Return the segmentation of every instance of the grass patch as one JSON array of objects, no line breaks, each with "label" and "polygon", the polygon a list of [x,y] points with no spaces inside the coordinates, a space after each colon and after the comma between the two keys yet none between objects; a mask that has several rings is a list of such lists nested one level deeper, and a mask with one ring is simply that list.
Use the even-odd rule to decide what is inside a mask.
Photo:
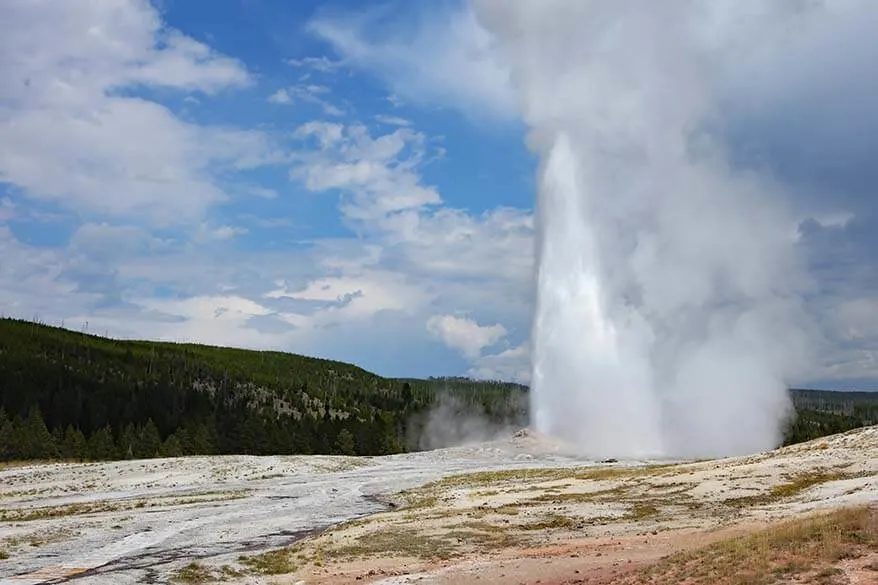
[{"label": "grass patch", "polygon": [[542,481],[571,478],[582,470],[575,468],[517,468],[461,474],[452,476],[426,484],[423,489],[437,489],[461,487],[479,487],[507,482]]},{"label": "grass patch", "polygon": [[750,535],[720,542],[699,550],[673,555],[633,576],[634,581],[620,581],[624,583],[710,583],[720,585],[770,585],[795,582],[834,584],[839,571],[835,565],[842,559],[856,558],[878,549],[878,508],[859,507],[783,522]]},{"label": "grass patch", "polygon": [[813,473],[805,473],[792,477],[785,482],[774,486],[767,492],[759,494],[726,499],[723,503],[734,507],[743,507],[755,505],[764,505],[773,503],[783,499],[792,498],[815,486],[831,482],[864,477],[864,474],[856,473],[828,472],[817,472]]},{"label": "grass patch", "polygon": [[243,498],[250,493],[245,490],[231,492],[210,492],[198,493],[183,497],[160,497],[149,500],[100,501],[96,502],[80,503],[49,507],[0,510],[0,522],[20,522],[52,519],[62,517],[133,510],[137,509],[161,507],[172,507],[215,502],[221,502]]},{"label": "grass patch", "polygon": [[294,572],[297,568],[292,560],[292,552],[288,549],[280,549],[249,557],[239,557],[238,561],[253,572],[266,575],[270,575],[285,574]]},{"label": "grass patch", "polygon": [[580,523],[577,519],[567,516],[555,514],[548,516],[541,520],[522,525],[521,528],[525,530],[566,529],[573,529]]},{"label": "grass patch", "polygon": [[645,503],[639,503],[633,505],[629,510],[624,517],[624,519],[638,521],[653,517],[658,515],[659,511],[657,507],[651,504]]},{"label": "grass patch", "polygon": [[7,551],[0,549],[0,560],[6,560],[10,558],[10,554]]},{"label": "grass patch", "polygon": [[609,498],[618,498],[626,494],[629,490],[629,486],[621,485],[616,487],[607,489],[588,492],[575,492],[547,493],[530,499],[526,502],[532,504],[552,504],[575,503],[588,503]]},{"label": "grass patch", "polygon": [[358,537],[355,543],[334,548],[328,554],[333,556],[349,558],[366,557],[377,555],[390,555],[424,559],[446,559],[456,556],[455,544],[446,537],[425,534],[409,529],[394,529],[388,528],[379,532],[367,534]]},{"label": "grass patch", "polygon": [[175,582],[190,583],[205,583],[213,580],[213,574],[208,568],[196,562],[192,562],[184,567],[177,571],[173,578]]}]

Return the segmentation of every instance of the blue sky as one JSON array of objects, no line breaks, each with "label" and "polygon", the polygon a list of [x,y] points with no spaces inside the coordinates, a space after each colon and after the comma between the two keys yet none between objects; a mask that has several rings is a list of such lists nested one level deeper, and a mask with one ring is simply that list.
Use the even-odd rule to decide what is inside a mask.
[{"label": "blue sky", "polygon": [[[0,301],[4,314],[120,337],[152,338],[284,350],[351,361],[382,374],[400,376],[459,375],[526,380],[529,368],[527,344],[533,300],[532,261],[536,159],[529,153],[507,72],[491,57],[489,36],[462,1],[407,2],[220,0],[212,2],[121,0],[53,4],[51,11],[37,1],[13,0],[0,5]],[[732,78],[721,97],[722,115],[712,122],[739,166],[760,166],[797,195],[800,243],[815,280],[809,301],[820,325],[822,360],[801,382],[827,387],[874,387],[878,374],[878,305],[876,269],[878,83],[865,66],[877,52],[867,38],[832,20],[782,55],[752,64],[747,92]]]}]

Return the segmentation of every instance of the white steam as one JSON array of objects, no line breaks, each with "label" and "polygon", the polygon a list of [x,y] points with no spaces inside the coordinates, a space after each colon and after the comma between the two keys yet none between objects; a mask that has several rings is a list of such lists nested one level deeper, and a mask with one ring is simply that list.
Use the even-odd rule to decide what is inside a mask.
[{"label": "white steam", "polygon": [[491,416],[479,405],[446,392],[441,394],[437,401],[428,412],[425,420],[418,424],[414,421],[409,431],[413,436],[409,438],[410,444],[420,450],[429,450],[452,447],[467,446],[510,437],[523,426],[524,422],[519,415],[519,411],[524,412],[525,401],[518,402],[516,394],[511,396],[512,403],[507,405],[502,416]]},{"label": "white steam", "polygon": [[686,0],[474,0],[479,18],[495,37],[499,54],[509,67],[525,120],[532,130],[529,143],[541,158],[538,210],[537,304],[532,337],[532,417],[538,429],[575,442],[587,453],[602,456],[714,456],[751,452],[776,446],[789,407],[785,379],[800,366],[805,347],[804,321],[797,294],[804,281],[790,228],[796,224],[778,189],[762,177],[730,168],[720,145],[707,133],[723,72],[741,46],[736,33],[768,33],[785,22],[783,10],[759,15],[751,2]]}]

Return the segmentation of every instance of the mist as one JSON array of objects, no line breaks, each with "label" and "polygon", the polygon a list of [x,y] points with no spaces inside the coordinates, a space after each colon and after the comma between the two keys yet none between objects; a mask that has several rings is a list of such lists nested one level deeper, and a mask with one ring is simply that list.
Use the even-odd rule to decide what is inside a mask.
[{"label": "mist", "polygon": [[536,302],[532,334],[531,418],[537,430],[574,442],[584,453],[600,457],[684,456],[711,457],[755,452],[776,447],[791,409],[786,382],[807,363],[810,331],[800,298],[809,281],[796,245],[796,218],[782,189],[759,171],[731,167],[723,143],[710,132],[727,72],[746,55],[748,42],[755,36],[778,34],[800,15],[801,2],[577,0],[474,0],[476,16],[494,38],[497,57],[508,68],[524,121],[529,126],[528,144],[540,159],[537,211]]},{"label": "mist", "polygon": [[409,421],[407,443],[416,450],[426,450],[473,445],[510,437],[526,425],[526,405],[525,396],[512,396],[512,402],[506,405],[505,411],[491,415],[481,406],[451,393],[441,393],[423,419]]}]

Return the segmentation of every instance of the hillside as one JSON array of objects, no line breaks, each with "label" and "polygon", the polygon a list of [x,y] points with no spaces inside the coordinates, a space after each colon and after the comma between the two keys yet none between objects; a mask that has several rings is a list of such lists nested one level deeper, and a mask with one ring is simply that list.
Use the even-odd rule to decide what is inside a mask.
[{"label": "hillside", "polygon": [[[501,428],[520,427],[527,423],[527,387],[512,383],[475,381],[464,378],[388,379],[347,363],[284,353],[158,342],[114,340],[20,320],[0,319],[0,459],[107,459],[200,454],[386,454],[441,446],[464,434],[485,438]],[[878,393],[831,392],[792,390],[797,415],[788,428],[785,443],[793,443],[878,422]]]},{"label": "hillside", "polygon": [[508,384],[457,379],[389,380],[350,364],[292,354],[159,342],[119,341],[18,320],[0,319],[0,458],[17,459],[63,457],[104,459],[185,454],[281,454],[296,453],[387,454],[415,448],[432,404],[452,396],[458,408],[483,413],[489,421],[525,420],[523,393]]}]

